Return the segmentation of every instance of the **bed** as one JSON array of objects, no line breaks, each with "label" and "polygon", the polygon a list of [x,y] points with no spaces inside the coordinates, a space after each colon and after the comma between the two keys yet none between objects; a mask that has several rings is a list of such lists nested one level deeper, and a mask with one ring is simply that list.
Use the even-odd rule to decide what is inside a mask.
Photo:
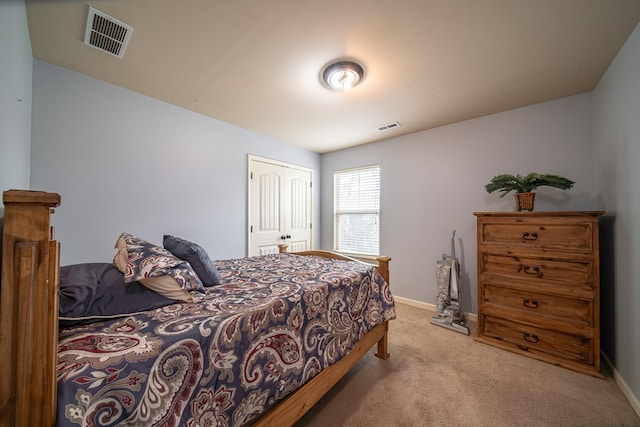
[{"label": "bed", "polygon": [[[333,253],[320,251],[292,254],[284,253],[237,259],[212,261],[218,282],[189,290],[187,297],[151,291],[144,280],[122,283],[126,278],[152,277],[131,267],[132,254],[140,245],[135,236],[123,234],[118,240],[113,264],[95,263],[59,267],[59,247],[49,218],[61,201],[57,193],[11,190],[2,194],[5,206],[2,254],[2,286],[0,314],[0,425],[74,426],[79,425],[176,425],[281,426],[292,425],[309,409],[373,347],[377,345],[376,355],[386,360],[388,324],[396,315],[389,287],[389,258],[380,257],[376,267]],[[145,300],[153,306],[140,311],[129,308],[115,315],[74,314],[63,296],[86,276],[101,278],[96,289],[103,291],[111,276],[114,289],[141,292],[142,298],[128,294],[117,301]],[[118,265],[122,247],[128,248],[129,265]],[[194,278],[204,277],[195,261],[185,263],[194,266]],[[190,270],[178,276],[190,279]]]}]

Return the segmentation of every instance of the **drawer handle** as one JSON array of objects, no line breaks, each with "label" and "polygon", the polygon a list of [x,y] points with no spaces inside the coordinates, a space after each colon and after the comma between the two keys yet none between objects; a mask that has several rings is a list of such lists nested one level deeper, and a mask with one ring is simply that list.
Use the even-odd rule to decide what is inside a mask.
[{"label": "drawer handle", "polygon": [[532,343],[536,343],[539,341],[539,337],[537,335],[533,334],[529,334],[528,332],[524,332],[523,335],[525,340]]},{"label": "drawer handle", "polygon": [[540,268],[537,266],[533,266],[533,267],[526,265],[523,269],[524,273],[532,275],[538,275],[540,272]]},{"label": "drawer handle", "polygon": [[524,351],[529,351],[529,348],[525,346],[518,344],[516,344],[518,348],[519,348]]},{"label": "drawer handle", "polygon": [[522,236],[523,239],[526,240],[535,240],[539,237],[538,236],[536,232],[528,233],[530,232],[524,232]]},{"label": "drawer handle", "polygon": [[539,306],[539,304],[537,300],[533,300],[525,299],[523,300],[523,304],[525,307],[537,309]]}]

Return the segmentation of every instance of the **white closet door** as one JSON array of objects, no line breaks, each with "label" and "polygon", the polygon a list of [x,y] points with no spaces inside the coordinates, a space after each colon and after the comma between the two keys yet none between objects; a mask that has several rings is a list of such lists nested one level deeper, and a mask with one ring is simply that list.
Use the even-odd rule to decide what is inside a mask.
[{"label": "white closet door", "polygon": [[249,161],[248,256],[278,253],[278,244],[287,243],[289,252],[308,250],[311,248],[311,171],[295,166],[277,162],[271,163],[267,160],[250,156]]},{"label": "white closet door", "polygon": [[296,252],[310,250],[311,246],[311,172],[297,169],[287,169],[285,184],[288,188],[285,194],[286,199],[285,208],[289,210],[283,216],[285,221],[286,241],[288,245],[288,252]]}]

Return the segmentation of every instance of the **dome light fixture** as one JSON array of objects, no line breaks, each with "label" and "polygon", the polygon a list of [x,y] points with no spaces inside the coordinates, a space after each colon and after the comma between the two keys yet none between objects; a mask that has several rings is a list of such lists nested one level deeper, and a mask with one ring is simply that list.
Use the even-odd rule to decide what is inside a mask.
[{"label": "dome light fixture", "polygon": [[322,72],[322,81],[327,88],[337,91],[348,91],[360,83],[364,77],[364,70],[362,66],[354,62],[343,60],[331,63],[324,68]]}]

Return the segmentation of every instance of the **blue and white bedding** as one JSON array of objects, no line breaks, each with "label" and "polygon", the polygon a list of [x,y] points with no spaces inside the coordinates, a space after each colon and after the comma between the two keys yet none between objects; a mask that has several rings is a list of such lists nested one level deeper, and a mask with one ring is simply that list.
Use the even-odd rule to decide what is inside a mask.
[{"label": "blue and white bedding", "polygon": [[395,317],[394,303],[388,285],[375,269],[360,263],[289,254],[279,254],[213,262],[220,275],[220,283],[191,294],[193,302],[176,302],[146,311],[100,319],[96,322],[66,327],[60,331],[58,351],[58,426],[240,426],[250,423],[323,369],[340,360],[353,349],[361,337],[375,326]]}]

